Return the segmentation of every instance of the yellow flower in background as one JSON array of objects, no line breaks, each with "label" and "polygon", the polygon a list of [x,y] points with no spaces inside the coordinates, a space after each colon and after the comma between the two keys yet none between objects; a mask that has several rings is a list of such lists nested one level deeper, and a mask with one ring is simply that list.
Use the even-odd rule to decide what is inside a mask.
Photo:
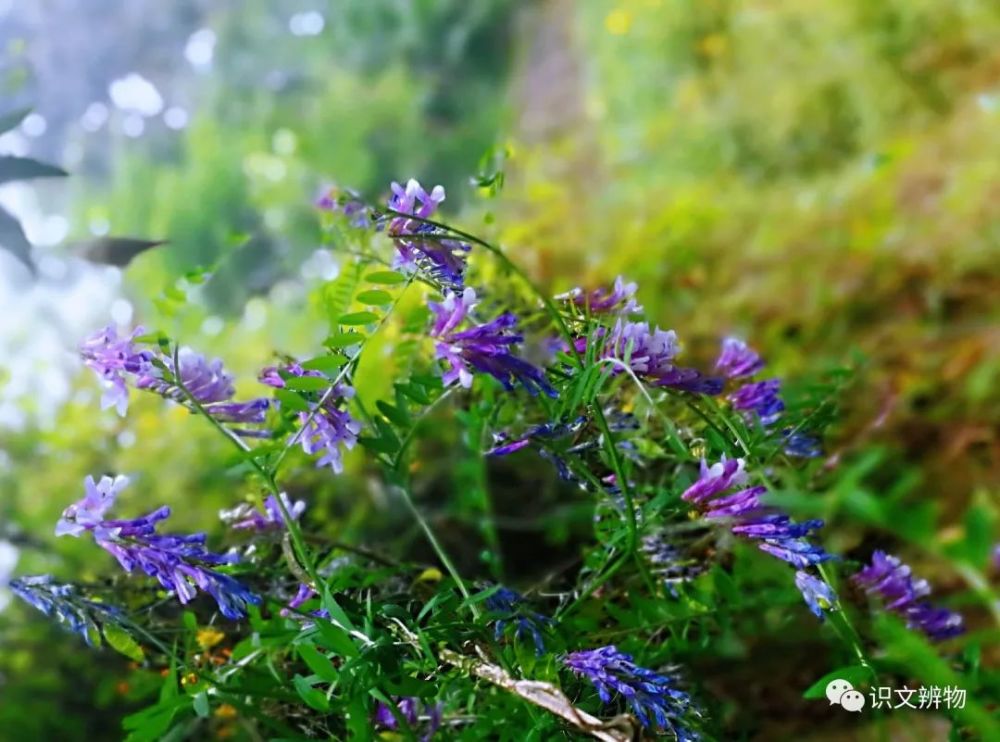
[{"label": "yellow flower in background", "polygon": [[207,651],[221,642],[225,637],[224,633],[212,627],[207,627],[197,631],[197,643],[202,650]]},{"label": "yellow flower in background", "polygon": [[628,33],[631,27],[633,18],[630,13],[622,9],[615,9],[608,14],[605,19],[605,26],[608,32],[613,35],[623,35]]}]

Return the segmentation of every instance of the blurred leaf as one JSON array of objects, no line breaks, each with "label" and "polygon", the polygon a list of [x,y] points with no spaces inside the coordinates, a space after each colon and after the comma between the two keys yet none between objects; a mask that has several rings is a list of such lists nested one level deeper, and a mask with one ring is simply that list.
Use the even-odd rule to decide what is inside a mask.
[{"label": "blurred leaf", "polygon": [[402,283],[407,280],[404,275],[391,271],[377,271],[365,276],[365,280],[370,283],[390,285],[394,285]]},{"label": "blurred leaf", "polygon": [[64,177],[69,174],[60,168],[28,158],[12,156],[0,156],[0,183],[46,177]]},{"label": "blurred leaf", "polygon": [[30,108],[16,110],[0,115],[0,135],[13,129],[19,125],[31,112]]},{"label": "blurred leaf", "polygon": [[[115,266],[124,268],[138,255],[152,248],[165,244],[167,240],[151,240],[123,237],[99,237],[92,240],[76,244],[71,247],[78,256],[91,262]],[[188,278],[189,282],[196,283],[202,280],[192,281]]]},{"label": "blurred leaf", "polygon": [[349,326],[355,326],[372,324],[376,322],[380,319],[379,315],[369,311],[361,311],[359,312],[345,314],[339,317],[337,324]]},{"label": "blurred leaf", "polygon": [[379,290],[370,290],[361,292],[357,295],[356,300],[363,304],[378,306],[385,306],[391,304],[393,299],[389,293]]},{"label": "blurred leaf", "polygon": [[0,248],[5,249],[16,257],[30,270],[32,274],[36,274],[36,268],[31,256],[32,246],[28,241],[18,221],[0,206]]},{"label": "blurred leaf", "polygon": [[103,633],[107,644],[120,653],[129,658],[137,662],[141,662],[145,659],[145,654],[142,648],[128,632],[116,624],[112,623],[108,623],[103,626]]}]

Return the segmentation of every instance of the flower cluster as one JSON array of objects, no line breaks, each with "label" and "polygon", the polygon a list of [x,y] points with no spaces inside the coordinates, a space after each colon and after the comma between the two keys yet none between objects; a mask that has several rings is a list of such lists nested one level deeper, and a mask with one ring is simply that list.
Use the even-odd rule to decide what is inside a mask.
[{"label": "flower cluster", "polygon": [[515,626],[515,636],[519,641],[526,635],[530,635],[536,648],[536,654],[541,655],[546,651],[541,627],[552,622],[550,618],[526,608],[523,596],[517,592],[501,586],[497,591],[488,597],[484,602],[486,609],[490,612],[504,616],[495,620],[495,638],[499,641],[505,629],[509,624]]},{"label": "flower cluster", "polygon": [[930,594],[930,586],[926,580],[913,578],[911,569],[898,558],[881,551],[875,551],[871,563],[853,576],[852,580],[870,594],[879,596],[884,603],[886,609],[903,617],[910,628],[918,630],[935,640],[942,640],[962,633],[964,629],[962,615],[944,608],[936,607],[921,599]]},{"label": "flower cluster", "polygon": [[109,520],[104,517],[128,482],[125,477],[103,477],[98,483],[89,475],[85,482],[85,496],[65,510],[56,527],[56,534],[78,536],[89,531],[99,546],[113,555],[125,571],[131,572],[137,567],[158,580],[164,588],[175,593],[182,605],[195,598],[199,589],[214,598],[224,616],[233,619],[243,618],[248,605],[260,603],[260,599],[232,577],[213,568],[235,562],[235,556],[212,553],[205,548],[206,534],[180,535],[163,535],[156,532],[157,524],[170,516],[170,508],[162,507],[144,516],[129,520]]},{"label": "flower cluster", "polygon": [[689,550],[689,539],[682,539],[673,534],[669,536],[665,531],[661,530],[644,535],[641,546],[642,552],[649,564],[652,572],[663,584],[672,597],[679,597],[678,586],[691,581],[707,570],[707,563]]},{"label": "flower cluster", "polygon": [[[785,409],[785,404],[781,396],[781,380],[777,378],[755,381],[748,380],[766,366],[760,355],[741,340],[731,337],[723,340],[721,351],[714,368],[727,379],[742,382],[727,398],[733,408],[749,419],[755,419],[765,428],[772,426],[781,419]],[[815,437],[793,428],[785,428],[780,433],[785,451],[788,455],[806,458],[813,458],[821,455],[820,443]]]},{"label": "flower cluster", "polygon": [[622,276],[618,276],[611,288],[601,287],[588,291],[578,287],[566,293],[556,297],[592,314],[630,314],[642,312],[643,308],[636,301],[637,284],[633,282],[626,283]]},{"label": "flower cluster", "polygon": [[121,614],[117,608],[85,598],[79,595],[73,586],[54,582],[51,576],[47,575],[18,577],[8,584],[14,594],[47,616],[54,617],[71,631],[79,635],[90,645],[94,645],[99,638],[99,627],[107,622],[117,620]]},{"label": "flower cluster", "polygon": [[136,340],[145,332],[141,326],[135,328],[128,336],[120,337],[114,326],[108,326],[89,337],[80,345],[80,352],[85,364],[97,374],[106,389],[100,403],[103,410],[114,407],[120,416],[125,416],[129,401],[129,390],[127,378],[144,378],[154,372],[153,360],[155,356],[151,350],[138,348]]},{"label": "flower cluster", "polygon": [[589,342],[596,342],[597,357],[616,361],[613,373],[621,373],[623,365],[652,386],[673,388],[682,391],[711,395],[719,394],[724,386],[720,378],[705,375],[695,369],[676,365],[673,360],[680,351],[676,332],[663,330],[658,327],[651,328],[648,322],[632,322],[619,318],[609,332],[599,327],[592,339],[577,338],[575,344],[577,352],[586,352]]},{"label": "flower cluster", "polygon": [[[328,466],[337,474],[343,472],[343,449],[352,450],[357,443],[361,425],[347,410],[346,404],[354,395],[354,389],[345,383],[333,384],[321,393],[312,393],[310,411],[302,411],[298,414],[301,429],[292,436],[292,440],[298,442],[307,455],[320,455],[316,465],[320,467]],[[307,370],[295,362],[278,369],[273,367],[263,369],[259,381],[275,388],[285,388],[287,377],[324,377],[320,372]]]},{"label": "flower cluster", "polygon": [[409,727],[416,728],[421,722],[425,722],[425,729],[420,739],[424,741],[431,739],[442,723],[442,709],[441,704],[426,703],[415,697],[405,697],[395,699],[395,714],[389,706],[381,702],[377,703],[373,719],[376,729],[395,731],[400,727],[396,714],[403,718]]},{"label": "flower cluster", "polygon": [[579,651],[568,654],[562,659],[563,664],[577,675],[585,678],[594,685],[602,702],[609,703],[617,694],[625,699],[635,715],[645,727],[657,727],[671,730],[680,741],[700,739],[699,735],[687,725],[685,717],[697,712],[693,707],[689,694],[674,687],[675,681],[671,678],[635,664],[630,655],[620,652],[613,644],[596,649]]},{"label": "flower cluster", "polygon": [[438,184],[428,193],[415,179],[410,179],[405,187],[396,182],[391,183],[391,196],[387,204],[390,213],[387,230],[397,249],[395,267],[409,270],[420,269],[449,286],[460,288],[463,284],[466,266],[465,258],[471,247],[468,243],[448,237],[446,231],[426,221],[432,217],[440,204],[445,200],[445,189]]},{"label": "flower cluster", "polygon": [[[286,528],[285,519],[277,498],[273,495],[269,495],[263,502],[263,509],[258,509],[247,503],[242,504],[233,509],[220,511],[220,519],[224,522],[229,523],[234,530],[251,530],[256,531],[281,530]],[[291,502],[285,492],[279,494],[281,502],[292,519],[297,520],[307,507],[304,501]]]},{"label": "flower cluster", "polygon": [[[512,347],[523,342],[523,336],[515,331],[517,320],[513,314],[505,313],[485,324],[473,324],[469,316],[476,303],[476,292],[468,287],[460,296],[449,291],[442,302],[430,302],[429,306],[435,317],[429,335],[436,340],[436,356],[448,365],[442,379],[447,386],[457,381],[463,387],[470,388],[475,371],[486,373],[495,378],[509,391],[518,383],[533,395],[540,391],[553,398],[558,394],[548,381],[543,371],[512,353]],[[472,325],[461,331],[461,325]]]},{"label": "flower cluster", "polygon": [[[831,554],[807,540],[807,534],[823,526],[822,520],[811,520],[796,524],[788,515],[763,506],[760,498],[768,491],[762,486],[743,487],[747,482],[744,459],[724,459],[709,467],[703,459],[699,479],[681,495],[682,499],[696,507],[707,520],[718,520],[729,523],[732,534],[758,542],[758,548],[802,571],[833,558]],[[813,581],[806,579],[808,575],[795,579],[801,590],[804,586],[812,592],[803,594],[811,610],[815,612],[821,596]],[[728,494],[724,494],[737,487],[743,488]],[[827,602],[833,605],[835,598]]]},{"label": "flower cluster", "polygon": [[[135,388],[152,392],[188,407],[199,406],[221,424],[259,426],[265,422],[269,401],[265,399],[256,399],[244,402],[234,402],[235,389],[232,376],[226,372],[220,359],[210,360],[186,347],[178,350],[176,368],[174,358],[155,350],[138,348],[138,340],[144,331],[139,326],[126,337],[119,337],[114,327],[110,326],[89,337],[81,346],[81,354],[86,365],[95,371],[106,387],[101,408],[115,407],[121,416],[127,411],[130,381]],[[247,437],[266,437],[268,432],[255,428],[230,428],[239,435]]]}]

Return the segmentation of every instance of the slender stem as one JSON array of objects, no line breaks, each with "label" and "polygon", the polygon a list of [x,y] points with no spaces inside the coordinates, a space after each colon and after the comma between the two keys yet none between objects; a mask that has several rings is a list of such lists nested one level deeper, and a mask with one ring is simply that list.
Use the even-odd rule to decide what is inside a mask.
[{"label": "slender stem", "polygon": [[[438,557],[447,570],[454,581],[463,597],[468,600],[471,596],[459,572],[427,521],[417,507],[412,498],[408,485],[400,482],[397,487],[415,519],[418,523]],[[402,470],[403,457],[412,440],[419,425],[441,402],[451,394],[452,390],[448,389],[424,409],[407,432],[391,464],[392,470],[401,480],[404,474]],[[479,608],[474,604],[470,604],[471,612],[477,620],[480,616]]]},{"label": "slender stem", "polygon": [[[397,487],[409,509],[420,526],[435,552],[456,584],[464,599],[468,601],[471,596],[459,572],[445,550],[428,523],[414,503],[408,486],[400,483]],[[479,619],[481,615],[477,605],[470,603],[469,606],[475,619]]]},{"label": "slender stem", "polygon": [[273,474],[258,462],[245,442],[214,418],[204,406],[186,387],[180,373],[179,356],[180,343],[174,346],[173,357],[174,367],[173,372],[174,380],[194,410],[205,418],[228,440],[235,445],[243,457],[257,472],[264,480],[277,503],[294,545],[298,558],[313,581],[316,589],[322,584],[313,563],[310,552],[304,541],[298,522],[291,516],[281,496],[281,492],[276,483]]}]

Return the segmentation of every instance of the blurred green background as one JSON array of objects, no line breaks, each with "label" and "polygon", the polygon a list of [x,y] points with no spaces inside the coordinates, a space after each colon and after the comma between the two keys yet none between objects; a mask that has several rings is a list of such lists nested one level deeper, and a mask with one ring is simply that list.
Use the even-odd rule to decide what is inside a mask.
[{"label": "blurred green background", "polygon": [[[377,199],[393,178],[445,184],[449,217],[498,239],[553,291],[625,275],[640,284],[639,299],[662,326],[677,329],[691,358],[708,361],[720,336],[735,332],[759,347],[777,373],[810,378],[847,366],[840,423],[825,466],[815,473],[827,495],[794,507],[829,519],[832,551],[886,545],[904,555],[945,594],[966,584],[965,562],[986,574],[988,545],[997,540],[1000,493],[1000,310],[1000,4],[987,0],[946,3],[923,0],[626,0],[603,2],[484,0],[199,1],[0,1],[0,112],[29,104],[37,114],[0,140],[0,150],[61,163],[70,178],[0,187],[0,199],[24,224],[41,270],[37,281],[2,251],[0,283],[0,534],[20,547],[19,573],[52,572],[63,578],[96,579],[110,561],[80,543],[53,542],[52,525],[88,473],[123,472],[135,477],[128,513],[164,502],[174,506],[178,528],[205,529],[239,489],[239,474],[221,475],[215,461],[230,455],[208,429],[155,399],[137,399],[127,421],[96,412],[96,386],[69,357],[81,336],[117,318],[159,329],[224,360],[251,394],[255,370],[279,353],[306,353],[325,336],[328,293],[344,256],[324,249],[312,200],[333,182]],[[112,657],[88,655],[21,605],[0,613],[0,730],[17,730],[9,739],[117,739],[117,710],[130,704],[126,670]],[[332,479],[305,467],[294,485],[315,503],[315,520],[348,542],[380,518],[385,533],[408,526],[361,477]],[[82,262],[73,245],[106,234],[170,240],[119,271]],[[742,699],[785,730],[802,711],[794,688],[777,698]],[[362,382],[378,389],[405,360],[388,337],[384,362]],[[500,172],[505,176],[499,193],[472,183]],[[203,285],[191,271],[218,267]],[[944,559],[974,541],[969,557]],[[967,617],[974,628],[989,618],[974,611]]]}]

